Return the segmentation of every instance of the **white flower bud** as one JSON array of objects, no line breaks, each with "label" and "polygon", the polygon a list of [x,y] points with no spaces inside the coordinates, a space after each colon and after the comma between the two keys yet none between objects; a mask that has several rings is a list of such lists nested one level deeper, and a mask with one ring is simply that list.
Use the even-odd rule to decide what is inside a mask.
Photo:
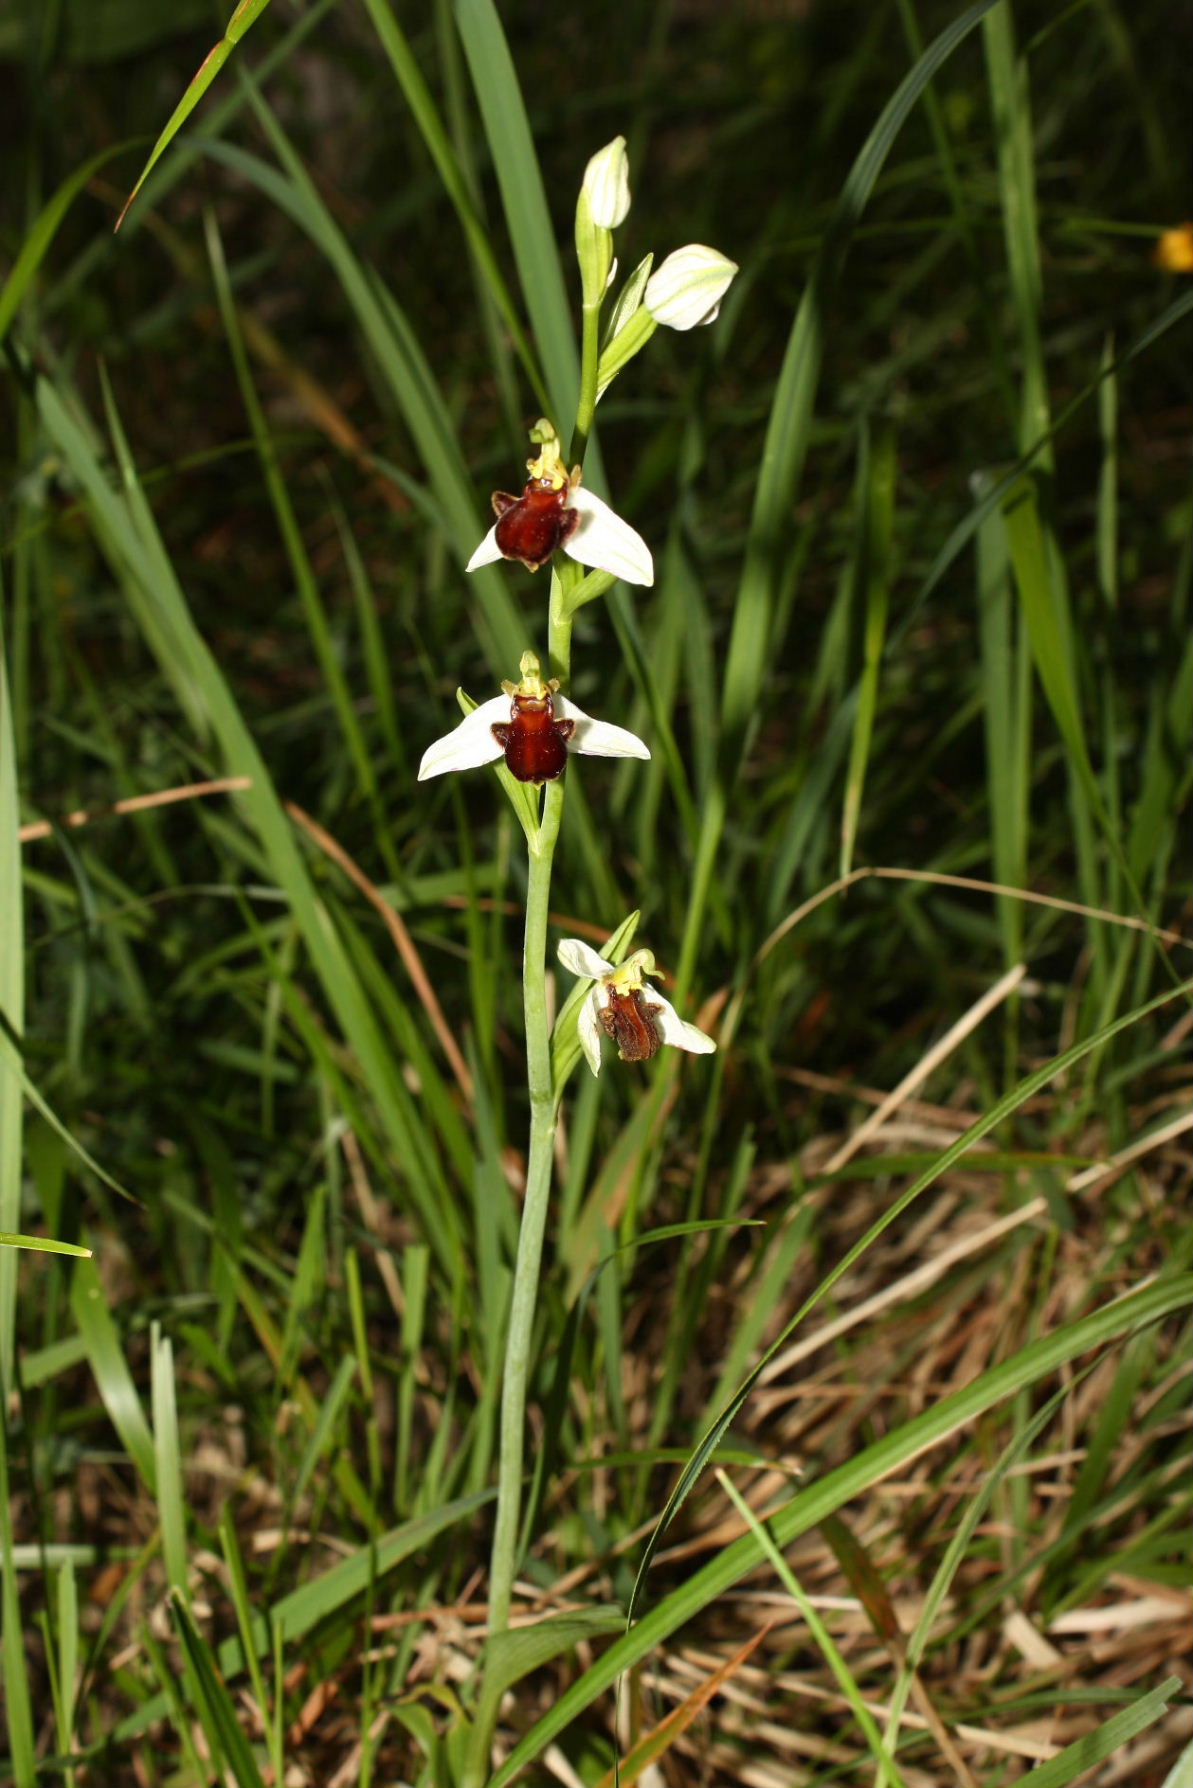
[{"label": "white flower bud", "polygon": [[737,265],[713,249],[693,243],[670,254],[647,282],[644,301],[647,309],[657,322],[678,330],[687,330],[699,325],[711,323],[716,317],[723,297],[738,270]]},{"label": "white flower bud", "polygon": [[619,135],[588,161],[583,180],[583,189],[588,198],[592,222],[596,227],[611,230],[619,226],[627,215],[631,203],[625,137]]}]

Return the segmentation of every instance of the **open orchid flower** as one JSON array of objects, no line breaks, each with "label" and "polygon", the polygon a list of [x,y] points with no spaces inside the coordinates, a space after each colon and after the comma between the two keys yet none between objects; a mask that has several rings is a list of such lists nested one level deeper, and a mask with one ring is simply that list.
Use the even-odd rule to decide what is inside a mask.
[{"label": "open orchid flower", "polygon": [[560,459],[559,442],[551,424],[543,419],[532,433],[542,446],[540,454],[526,463],[530,476],[520,496],[494,491],[491,503],[498,518],[467,563],[468,572],[503,557],[518,561],[532,571],[547,563],[558,548],[583,565],[599,569],[631,583],[650,586],[654,579],[652,555],[642,538],[601,499],[581,487],[579,466],[569,474]]},{"label": "open orchid flower", "polygon": [[419,770],[419,781],[448,772],[478,767],[504,756],[507,768],[518,781],[538,784],[559,777],[565,769],[568,753],[649,759],[651,753],[645,743],[630,731],[593,718],[558,692],[558,680],[543,681],[537,656],[529,651],[520,660],[521,682],[503,681],[504,694],[480,704],[451,732],[433,743],[424,753]]},{"label": "open orchid flower", "polygon": [[651,950],[637,950],[621,965],[611,964],[579,939],[564,939],[558,946],[559,961],[574,974],[594,983],[578,1015],[578,1038],[593,1075],[600,1074],[602,1033],[614,1040],[621,1060],[646,1060],[656,1055],[663,1044],[670,1044],[694,1053],[712,1053],[717,1048],[714,1040],[691,1024],[679,1018],[672,1005],[653,988],[646,988],[645,976],[659,976]]}]

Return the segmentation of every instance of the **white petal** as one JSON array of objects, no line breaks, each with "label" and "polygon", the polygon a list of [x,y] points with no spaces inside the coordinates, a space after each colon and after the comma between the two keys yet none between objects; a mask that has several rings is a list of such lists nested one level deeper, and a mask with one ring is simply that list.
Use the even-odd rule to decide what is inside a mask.
[{"label": "white petal", "polygon": [[737,265],[716,251],[701,244],[691,244],[670,254],[647,282],[644,299],[647,309],[657,322],[681,331],[712,322],[716,316],[722,299],[738,270]]},{"label": "white petal", "polygon": [[417,779],[421,781],[447,772],[473,768],[494,761],[502,755],[502,748],[492,734],[492,724],[509,722],[511,710],[510,697],[503,695],[484,702],[464,718],[453,731],[437,740],[424,752]]},{"label": "white petal", "polygon": [[652,556],[641,536],[600,498],[580,485],[574,492],[569,506],[580,514],[580,523],[564,545],[565,552],[579,563],[606,571],[633,584],[651,586],[654,580]]},{"label": "white petal", "polygon": [[504,556],[497,545],[496,538],[496,522],[470,557],[465,569],[470,572],[486,564],[497,561]]},{"label": "white petal", "polygon": [[627,729],[594,719],[565,697],[557,695],[553,698],[555,717],[570,719],[575,722],[575,728],[567,748],[580,754],[649,759],[651,754],[644,742]]},{"label": "white petal", "polygon": [[560,962],[575,975],[597,981],[615,973],[615,966],[597,953],[581,940],[569,937],[558,944],[557,954]]},{"label": "white petal", "polygon": [[577,1022],[577,1036],[586,1059],[594,1076],[599,1075],[601,1063],[601,1041],[602,1031],[599,1020],[598,989],[594,988],[580,1009]]},{"label": "white petal", "polygon": [[618,227],[627,214],[631,204],[628,177],[628,162],[625,136],[619,136],[588,160],[583,180],[583,189],[588,195],[593,225],[609,230]]},{"label": "white petal", "polygon": [[717,1046],[714,1040],[693,1025],[679,1018],[672,1005],[652,987],[647,994],[648,1001],[660,1009],[653,1015],[664,1042],[694,1053],[702,1054],[715,1052]]}]

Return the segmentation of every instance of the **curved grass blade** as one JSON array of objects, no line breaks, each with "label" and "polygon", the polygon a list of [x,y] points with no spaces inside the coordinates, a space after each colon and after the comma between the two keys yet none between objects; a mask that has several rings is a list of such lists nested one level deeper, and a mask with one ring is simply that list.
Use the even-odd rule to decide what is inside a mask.
[{"label": "curved grass blade", "polygon": [[[782,1550],[878,1481],[993,1408],[1082,1355],[1187,1308],[1193,1295],[1193,1274],[1179,1274],[1153,1282],[1028,1345],[961,1390],[940,1401],[792,1497],[769,1518],[774,1543]],[[762,1554],[753,1534],[745,1534],[728,1546],[614,1644],[520,1741],[491,1778],[488,1788],[503,1788],[623,1674],[761,1562]]]},{"label": "curved grass blade", "polygon": [[[1015,55],[1012,9],[1008,5],[996,7],[982,24],[998,158],[999,187],[1012,307],[1019,334],[1022,365],[1021,403],[1018,436],[1020,448],[1049,430],[1050,408],[1042,337],[1043,286],[1029,94],[1026,59]],[[1051,448],[1042,456],[1045,467],[1051,471]]]},{"label": "curved grass blade", "polygon": [[921,607],[966,547],[982,523],[1001,505],[1026,471],[1040,458],[1081,407],[1097,394],[1104,380],[1119,373],[1193,312],[1193,291],[1171,303],[1116,360],[1108,364],[1103,360],[1097,377],[1060,409],[1047,433],[1036,438],[1004,476],[990,482],[977,502],[956,525],[937,552],[911,606],[891,639],[895,645],[917,621]]},{"label": "curved grass blade", "polygon": [[745,563],[735,611],[722,698],[722,723],[735,750],[755,708],[766,672],[773,618],[775,570],[790,519],[807,450],[831,299],[854,230],[896,138],[930,80],[996,2],[979,0],[940,34],[905,77],[885,107],[855,161],[840,194],[793,325],[771,407],[752,512]]},{"label": "curved grass blade", "polygon": [[490,1639],[486,1650],[484,1680],[475,1718],[477,1733],[487,1737],[495,1722],[500,1702],[507,1689],[552,1659],[582,1643],[607,1636],[621,1627],[624,1618],[620,1610],[605,1606],[559,1614],[532,1626],[501,1632]]},{"label": "curved grass blade", "polygon": [[152,169],[211,85],[238,43],[268,6],[270,0],[240,0],[222,38],[209,53],[194,76],[159,137],[114,226],[118,232],[124,219]]},{"label": "curved grass blade", "polygon": [[[88,1169],[121,1198],[136,1205],[140,1202],[109,1173],[99,1163],[75,1137],[26,1074],[20,1054],[3,1021],[4,1013],[0,1005],[0,1068],[6,1062],[11,1069],[20,1091],[41,1117]],[[0,1134],[19,1134],[19,1128],[14,1124]],[[0,1078],[0,1093],[5,1083],[4,1079]],[[0,1112],[4,1101],[0,1098]],[[5,1208],[0,1203],[0,1213]]]},{"label": "curved grass blade", "polygon": [[[256,185],[303,229],[330,263],[412,435],[461,567],[467,560],[485,528],[477,496],[458,445],[455,424],[410,324],[392,295],[358,258],[331,216],[281,128],[250,84],[250,94],[258,117],[285,169],[284,173],[231,144],[206,141],[207,153]],[[525,648],[525,628],[498,567],[489,565],[470,575],[476,600],[468,604],[470,616],[496,678],[507,676]]]},{"label": "curved grass blade", "polygon": [[1036,1766],[1031,1773],[1032,1788],[1064,1788],[1142,1732],[1167,1712],[1169,1705],[1184,1693],[1180,1677],[1170,1675],[1156,1688],[1106,1721],[1094,1731],[1083,1735],[1047,1762]]},{"label": "curved grass blade", "polygon": [[497,176],[523,294],[541,359],[554,419],[562,429],[570,426],[579,393],[579,368],[572,320],[540,167],[514,66],[498,12],[491,0],[456,0],[456,15]]},{"label": "curved grass blade", "polygon": [[0,1233],[0,1247],[24,1248],[29,1250],[90,1259],[93,1251],[83,1246],[49,1238],[17,1233]]},{"label": "curved grass blade", "polygon": [[497,263],[486,227],[476,211],[459,158],[394,13],[390,0],[363,0],[367,10],[444,187],[457,212],[471,253],[489,294],[521,362],[524,373],[539,405],[547,406],[548,398],[532,347]]},{"label": "curved grass blade", "polygon": [[716,855],[728,811],[728,802],[757,709],[772,650],[777,570],[807,452],[831,300],[855,226],[899,131],[933,76],[997,0],[979,0],[940,34],[908,73],[886,106],[854,162],[839,197],[791,329],[768,420],[726,662],[721,701],[722,773],[707,793],[692,878],[692,887],[676,979],[681,995],[690,984],[703,929]]},{"label": "curved grass blade", "polygon": [[1090,1369],[1072,1374],[1010,1440],[991,1470],[983,1476],[959,1519],[930,1585],[913,1631],[907,1640],[902,1666],[888,1701],[886,1740],[889,1749],[896,1749],[904,1709],[920,1662],[926,1650],[940,1609],[976,1530],[1007,1473],[1026,1456],[1035,1441],[1055,1419],[1077,1385],[1087,1377]]},{"label": "curved grass blade", "polygon": [[659,1780],[658,1760],[688,1732],[746,1663],[771,1630],[773,1621],[762,1625],[709,1675],[703,1679],[649,1731],[643,1734],[624,1757],[596,1783],[595,1788],[631,1788],[645,1776],[652,1782]]},{"label": "curved grass blade", "polygon": [[[828,1664],[840,1690],[865,1738],[880,1772],[879,1780],[889,1782],[893,1788],[907,1788],[904,1780],[865,1701],[858,1683],[827,1627],[762,1523],[730,1480],[726,1471],[719,1469],[716,1477],[744,1523],[756,1540],[764,1556],[795,1603],[813,1640]],[[827,1531],[838,1518],[830,1515],[823,1525]],[[858,1593],[857,1584],[851,1583],[854,1593]]]},{"label": "curved grass blade", "polygon": [[210,1650],[196,1626],[180,1591],[176,1587],[170,1594],[169,1609],[188,1666],[191,1688],[200,1703],[199,1712],[205,1729],[214,1731],[238,1788],[264,1788],[264,1782],[226,1686],[221,1678]]},{"label": "curved grass blade", "polygon": [[143,493],[109,393],[108,419],[122,475],[122,493],[114,492],[90,442],[49,380],[37,379],[36,398],[42,421],[87,493],[100,540],[127,595],[132,611],[171,685],[202,739],[215,738],[233,773],[248,778],[239,799],[269,861],[270,872],[284,892],[341,1030],[350,1044],[404,1172],[404,1189],[450,1277],[463,1270],[462,1241],[457,1210],[445,1192],[431,1137],[384,1036],[373,1007],[323,903],[317,897],[288,818],[277,797],[263,759],[216,660],[197,629]]},{"label": "curved grass blade", "polygon": [[[252,1620],[251,1638],[259,1658],[270,1655],[275,1643],[295,1643],[323,1621],[334,1617],[407,1558],[424,1554],[435,1537],[459,1521],[466,1521],[494,1498],[495,1492],[488,1490],[461,1497],[380,1537],[309,1582],[292,1591]],[[142,1733],[168,1712],[166,1698],[159,1694],[141,1705],[110,1734],[111,1742],[119,1744]],[[216,1652],[217,1667],[224,1678],[230,1678],[246,1666],[242,1640],[234,1635],[222,1641]]]},{"label": "curved grass blade", "polygon": [[1188,981],[1124,1015],[1078,1043],[1022,1081],[992,1107],[935,1160],[934,1164],[892,1203],[824,1279],[750,1373],[748,1378],[702,1437],[648,1541],[630,1601],[630,1619],[634,1615],[649,1566],[662,1537],[767,1363],[784,1345],[801,1322],[857,1260],[910,1205],[977,1142],[1066,1069],[1178,995],[1193,992],[1193,981]]},{"label": "curved grass blade", "polygon": [[143,139],[137,138],[106,148],[88,160],[59,186],[26,234],[20,250],[0,291],[0,343],[5,338],[23,298],[71,205],[99,168]]},{"label": "curved grass blade", "polygon": [[[1035,481],[1029,474],[1010,492],[1002,510],[1011,563],[1033,658],[1050,708],[1065,747],[1073,790],[1073,815],[1083,890],[1087,904],[1097,904],[1098,889],[1093,880],[1091,819],[1097,822],[1117,863],[1138,915],[1148,917],[1148,905],[1133,871],[1119,828],[1102,795],[1088,750],[1081,714],[1067,595],[1053,579],[1056,560],[1041,514]],[[1160,944],[1153,938],[1153,946],[1170,973],[1172,968]],[[1105,934],[1092,927],[1096,947]]]}]

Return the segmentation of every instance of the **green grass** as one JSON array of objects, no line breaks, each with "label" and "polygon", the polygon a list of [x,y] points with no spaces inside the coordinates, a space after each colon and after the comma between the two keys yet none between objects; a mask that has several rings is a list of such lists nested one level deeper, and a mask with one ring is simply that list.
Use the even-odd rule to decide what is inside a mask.
[{"label": "green grass", "polygon": [[[114,220],[232,7],[174,29],[144,0],[95,12],[67,0],[0,25],[14,108],[0,221],[0,332],[6,412],[0,578],[0,1534],[5,1692],[0,1783],[463,1782],[497,1719],[491,1783],[544,1779],[552,1744],[585,1783],[656,1761],[666,1781],[902,1784],[1164,1782],[1188,1738],[1188,1222],[1189,905],[1181,874],[1193,708],[1187,374],[1193,295],[1151,252],[1182,211],[1183,98],[1167,8],[979,6],[537,10],[493,4],[248,6],[113,238]],[[742,267],[714,328],[657,335],[603,398],[585,473],[649,539],[657,581],[578,611],[573,696],[649,739],[650,763],[574,762],[552,892],[553,933],[603,942],[633,913],[682,1013],[719,1037],[717,1056],[579,1070],[565,976],[556,1063],[569,1073],[534,1345],[526,1527],[513,1629],[482,1653],[507,1314],[528,1129],[520,1009],[523,831],[487,770],[418,784],[421,751],[545,642],[545,580],[504,565],[464,576],[494,489],[517,485],[528,423],[548,405],[566,430],[579,376],[573,206],[587,156],[619,131],[629,139],[634,207],[617,243],[622,273],[689,240],[715,244]],[[954,1025],[951,1049],[846,1165],[853,1132]],[[979,1023],[957,1023],[1016,964],[1026,971]],[[27,1236],[93,1251],[89,1259],[7,1244]]]}]

